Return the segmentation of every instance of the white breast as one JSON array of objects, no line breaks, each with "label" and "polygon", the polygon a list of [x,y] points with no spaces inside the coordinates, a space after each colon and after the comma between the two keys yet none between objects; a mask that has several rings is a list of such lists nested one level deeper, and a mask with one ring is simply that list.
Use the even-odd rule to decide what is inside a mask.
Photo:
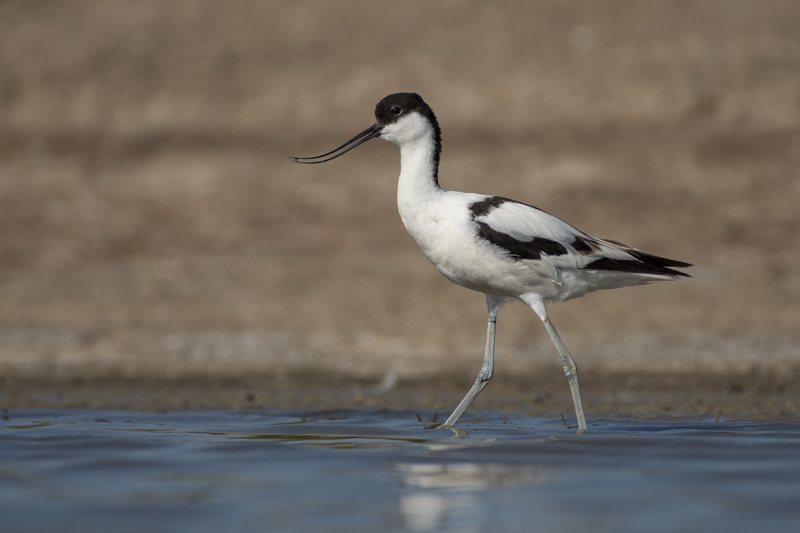
[{"label": "white breast", "polygon": [[468,206],[485,198],[484,195],[456,192],[448,192],[440,190],[440,194],[424,198],[417,198],[415,203],[406,201],[399,194],[398,203],[401,218],[408,232],[420,247],[422,251],[440,272],[452,282],[476,291],[506,296],[516,296],[528,292],[534,287],[549,299],[558,294],[558,285],[525,262],[509,259],[501,250],[478,238],[476,225]]}]

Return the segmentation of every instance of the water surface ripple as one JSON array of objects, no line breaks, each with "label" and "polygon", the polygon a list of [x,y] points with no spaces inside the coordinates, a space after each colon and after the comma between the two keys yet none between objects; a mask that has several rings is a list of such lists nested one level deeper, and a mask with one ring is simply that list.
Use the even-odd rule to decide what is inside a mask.
[{"label": "water surface ripple", "polygon": [[647,531],[800,531],[800,423],[782,422],[590,420],[590,432],[578,436],[559,419],[524,418],[494,413],[470,413],[461,426],[466,435],[459,439],[448,429],[427,429],[414,412],[187,412],[158,414],[91,410],[9,410],[0,421],[0,514],[3,532],[105,532],[416,531],[457,532],[502,531],[638,532]]}]

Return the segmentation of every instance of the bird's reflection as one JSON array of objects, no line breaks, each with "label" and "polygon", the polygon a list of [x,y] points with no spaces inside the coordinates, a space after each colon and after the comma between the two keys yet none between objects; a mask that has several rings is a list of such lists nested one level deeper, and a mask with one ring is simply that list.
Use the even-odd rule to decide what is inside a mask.
[{"label": "bird's reflection", "polygon": [[543,468],[533,465],[523,466],[519,465],[470,463],[396,463],[393,468],[401,474],[404,485],[412,490],[400,498],[399,506],[407,527],[414,531],[433,531],[441,529],[443,525],[456,526],[459,531],[473,531],[472,527],[481,523],[480,517],[484,511],[481,505],[480,491],[492,486],[540,483],[545,481],[546,477]]}]

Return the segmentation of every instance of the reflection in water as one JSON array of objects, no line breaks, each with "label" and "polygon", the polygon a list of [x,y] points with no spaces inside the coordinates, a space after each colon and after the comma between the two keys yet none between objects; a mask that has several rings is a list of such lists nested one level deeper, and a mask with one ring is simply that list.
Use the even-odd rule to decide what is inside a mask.
[{"label": "reflection in water", "polygon": [[482,489],[492,485],[512,485],[542,482],[545,476],[542,468],[536,465],[515,465],[484,463],[397,463],[394,468],[403,474],[403,481],[409,486],[430,489]]},{"label": "reflection in water", "polygon": [[437,529],[442,519],[448,510],[448,503],[446,498],[438,494],[420,492],[413,494],[401,497],[400,502],[400,507],[408,528],[414,531],[425,531]]},{"label": "reflection in water", "polygon": [[443,529],[445,523],[461,532],[478,531],[478,525],[483,522],[482,517],[492,510],[485,509],[479,492],[491,486],[542,483],[546,478],[542,468],[534,465],[518,465],[470,463],[396,463],[394,469],[402,474],[404,483],[408,486],[421,489],[401,497],[400,508],[407,527],[414,531],[431,531]]}]

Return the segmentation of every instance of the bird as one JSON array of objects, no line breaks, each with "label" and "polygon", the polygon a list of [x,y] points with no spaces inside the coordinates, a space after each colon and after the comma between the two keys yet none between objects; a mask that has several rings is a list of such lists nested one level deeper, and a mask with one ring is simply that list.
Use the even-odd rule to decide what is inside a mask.
[{"label": "bird", "polygon": [[503,305],[519,300],[532,309],[542,322],[558,353],[571,391],[579,434],[587,429],[576,364],[548,316],[547,304],[578,298],[593,291],[645,284],[691,276],[676,269],[694,266],[688,263],[650,254],[617,241],[592,237],[554,216],[531,205],[500,196],[444,190],[439,184],[438,173],[442,144],[440,125],[431,107],[417,93],[396,93],[381,99],[375,107],[375,123],[336,149],[316,157],[291,157],[296,163],[315,164],[330,161],[376,137],[399,146],[401,167],[397,190],[397,203],[400,217],[407,231],[433,265],[451,282],[485,295],[488,314],[487,334],[483,363],[471,388],[442,426],[453,429],[461,416],[494,376],[494,351],[497,317]]}]

